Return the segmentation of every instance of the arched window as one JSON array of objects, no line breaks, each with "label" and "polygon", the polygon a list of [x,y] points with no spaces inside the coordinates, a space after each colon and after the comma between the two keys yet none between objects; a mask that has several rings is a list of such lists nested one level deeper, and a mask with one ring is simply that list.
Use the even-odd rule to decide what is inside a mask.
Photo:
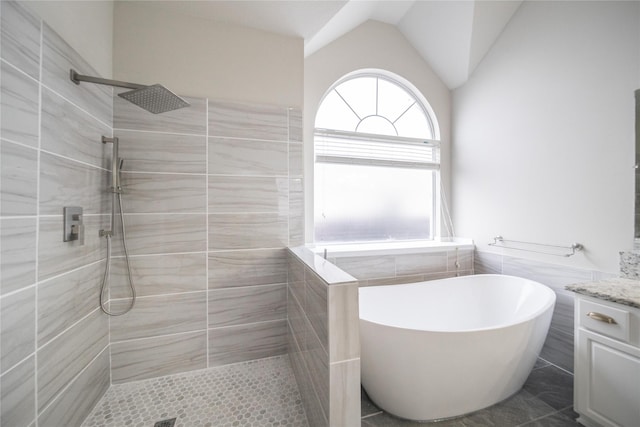
[{"label": "arched window", "polygon": [[315,164],[314,189],[315,242],[352,242],[419,239],[433,239],[440,156],[440,146],[437,140],[437,125],[426,104],[416,90],[387,75],[367,73],[352,75],[336,83],[323,99],[316,115],[314,137]]}]

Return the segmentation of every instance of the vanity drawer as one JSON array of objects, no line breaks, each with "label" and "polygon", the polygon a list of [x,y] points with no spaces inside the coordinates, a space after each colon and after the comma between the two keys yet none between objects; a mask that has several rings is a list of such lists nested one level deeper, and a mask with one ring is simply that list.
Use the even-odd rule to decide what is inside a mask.
[{"label": "vanity drawer", "polygon": [[630,339],[630,312],[626,310],[617,308],[580,298],[577,312],[579,325],[584,328],[628,343]]}]

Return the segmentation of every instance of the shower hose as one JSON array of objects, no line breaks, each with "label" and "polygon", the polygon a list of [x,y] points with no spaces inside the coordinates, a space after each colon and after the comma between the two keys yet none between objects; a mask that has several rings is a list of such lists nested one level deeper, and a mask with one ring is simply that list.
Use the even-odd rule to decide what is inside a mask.
[{"label": "shower hose", "polygon": [[[105,293],[110,277],[112,244],[111,240],[115,226],[112,226],[111,233],[104,233],[107,241],[107,258],[104,275],[102,281],[100,293],[100,307],[103,312],[110,316],[120,316],[129,312],[134,306],[136,299],[136,293],[132,278],[129,256],[126,244],[126,230],[123,212],[122,201],[122,197],[120,193],[113,192],[112,195],[112,208],[115,204],[117,195],[122,232],[122,241],[126,264],[128,281],[131,292],[131,301],[126,310],[116,313],[105,307]],[[114,214],[116,209],[112,209],[112,217]],[[112,224],[116,224],[114,220]]]}]

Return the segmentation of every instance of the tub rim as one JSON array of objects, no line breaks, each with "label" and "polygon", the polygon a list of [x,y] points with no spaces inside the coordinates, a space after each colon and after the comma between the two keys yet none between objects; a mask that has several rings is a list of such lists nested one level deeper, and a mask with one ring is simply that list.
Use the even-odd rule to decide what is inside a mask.
[{"label": "tub rim", "polygon": [[418,282],[406,283],[394,285],[384,285],[359,288],[359,296],[358,301],[360,305],[360,289],[366,289],[387,288],[399,286],[416,285],[416,284],[446,281],[477,276],[490,277],[504,277],[516,279],[519,281],[531,282],[552,297],[540,308],[529,315],[517,319],[517,321],[495,325],[489,327],[466,329],[449,330],[403,327],[388,324],[361,318],[359,312],[359,321],[373,324],[378,326],[396,330],[431,333],[446,334],[457,334],[492,331],[520,325],[531,321],[539,317],[555,305],[557,298],[555,291],[548,286],[534,280],[511,275],[497,274],[479,274],[475,275],[461,276]]}]

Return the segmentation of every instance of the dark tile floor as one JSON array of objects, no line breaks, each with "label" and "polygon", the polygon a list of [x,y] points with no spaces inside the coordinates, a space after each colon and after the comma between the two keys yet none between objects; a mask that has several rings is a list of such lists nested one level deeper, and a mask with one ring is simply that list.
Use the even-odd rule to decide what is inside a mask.
[{"label": "dark tile floor", "polygon": [[398,419],[384,412],[375,405],[362,389],[362,427],[423,427],[428,424],[437,427],[516,427],[520,426],[533,427],[575,427],[581,425],[574,420],[578,416],[573,410],[573,375],[543,360],[539,359],[521,391],[509,398],[493,406],[459,418],[426,424]]}]

